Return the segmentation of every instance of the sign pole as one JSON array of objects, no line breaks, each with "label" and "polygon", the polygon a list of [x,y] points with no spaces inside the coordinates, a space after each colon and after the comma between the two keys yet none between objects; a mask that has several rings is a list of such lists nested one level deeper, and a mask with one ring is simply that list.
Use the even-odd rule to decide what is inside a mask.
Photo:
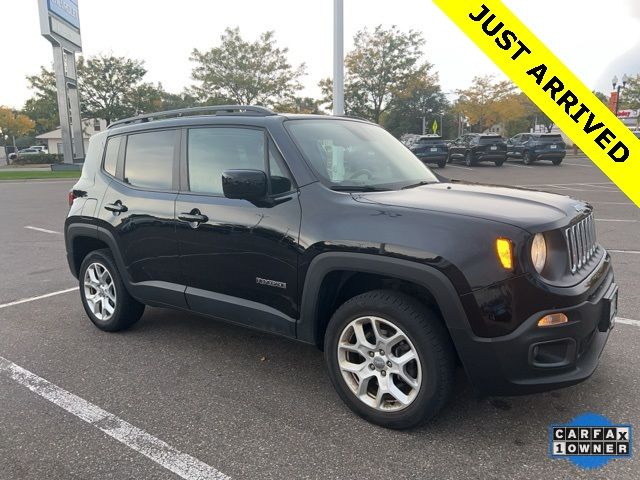
[{"label": "sign pole", "polygon": [[343,17],[344,9],[343,0],[334,0],[334,50],[333,101],[333,116],[340,116],[344,115],[344,15]]},{"label": "sign pole", "polygon": [[75,54],[82,51],[78,5],[78,0],[38,0],[41,32],[44,37],[52,44],[57,91],[57,100],[59,112],[63,149],[64,163],[70,164],[84,161],[85,154],[80,101],[78,90]]}]

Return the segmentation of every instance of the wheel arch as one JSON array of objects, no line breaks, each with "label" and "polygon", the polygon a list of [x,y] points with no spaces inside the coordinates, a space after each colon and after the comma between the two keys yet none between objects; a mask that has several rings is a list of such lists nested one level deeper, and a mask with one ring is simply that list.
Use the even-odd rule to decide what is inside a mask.
[{"label": "wheel arch", "polygon": [[385,257],[377,255],[340,252],[331,252],[318,255],[310,264],[305,278],[301,301],[301,313],[296,332],[298,339],[322,348],[326,327],[333,311],[342,303],[355,295],[390,285],[436,307],[439,311],[445,325],[450,332],[454,329],[469,329],[468,322],[457,292],[451,282],[445,274],[431,266],[392,257]]}]

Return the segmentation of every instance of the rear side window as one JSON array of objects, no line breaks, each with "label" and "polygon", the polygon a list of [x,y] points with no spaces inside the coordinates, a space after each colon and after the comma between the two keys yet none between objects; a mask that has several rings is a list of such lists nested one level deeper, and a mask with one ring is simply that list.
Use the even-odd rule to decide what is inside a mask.
[{"label": "rear side window", "polygon": [[222,182],[222,175],[225,170],[240,169],[265,170],[265,156],[264,149],[265,137],[263,131],[244,128],[232,128],[220,127],[218,128],[202,128],[189,130],[188,139],[188,166],[190,191],[221,196],[223,195]]},{"label": "rear side window", "polygon": [[544,136],[540,136],[538,140],[542,143],[553,143],[562,142],[562,137],[559,135],[542,135]]},{"label": "rear side window", "polygon": [[104,170],[111,175],[114,176],[116,175],[116,169],[119,151],[120,146],[122,137],[118,136],[119,137],[113,137],[109,139],[107,145],[105,153],[104,164]]},{"label": "rear side window", "polygon": [[151,189],[166,190],[172,189],[173,179],[174,147],[176,135],[174,130],[168,131],[157,131],[131,135],[128,137],[125,160],[124,178],[126,182],[134,186]]}]

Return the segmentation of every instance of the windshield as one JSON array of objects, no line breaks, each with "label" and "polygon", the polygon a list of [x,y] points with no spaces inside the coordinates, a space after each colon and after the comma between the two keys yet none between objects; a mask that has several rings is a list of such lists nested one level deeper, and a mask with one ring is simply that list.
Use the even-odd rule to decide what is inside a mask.
[{"label": "windshield", "polygon": [[402,144],[382,128],[371,124],[345,120],[292,120],[285,124],[302,153],[321,177],[323,181],[331,187],[362,189],[395,189],[423,183],[433,183],[438,181],[431,171]]}]

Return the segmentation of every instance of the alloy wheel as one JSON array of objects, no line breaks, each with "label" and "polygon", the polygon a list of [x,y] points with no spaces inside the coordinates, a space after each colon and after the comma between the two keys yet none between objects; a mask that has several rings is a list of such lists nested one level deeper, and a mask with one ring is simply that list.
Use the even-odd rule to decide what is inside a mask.
[{"label": "alloy wheel", "polygon": [[117,303],[117,297],[114,280],[108,270],[102,263],[94,262],[87,267],[84,277],[84,292],[87,305],[93,314],[98,320],[107,321],[112,317],[115,311]]},{"label": "alloy wheel", "polygon": [[422,370],[417,351],[405,332],[388,320],[379,317],[365,316],[351,321],[341,333],[337,347],[338,365],[344,380],[354,395],[365,404],[377,410],[386,412],[402,410],[410,405],[418,395],[422,382]]}]

